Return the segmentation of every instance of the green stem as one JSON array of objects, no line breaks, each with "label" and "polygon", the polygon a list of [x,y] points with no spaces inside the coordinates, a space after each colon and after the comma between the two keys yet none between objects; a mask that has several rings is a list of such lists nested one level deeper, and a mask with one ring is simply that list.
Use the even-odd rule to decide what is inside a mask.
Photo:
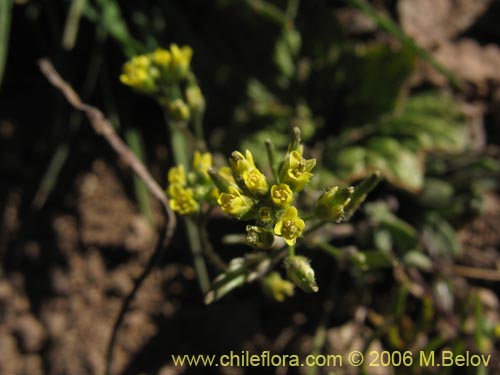
[{"label": "green stem", "polygon": [[279,184],[279,176],[278,171],[276,167],[275,149],[273,144],[271,140],[268,138],[265,142],[268,157],[269,163],[274,179],[277,184]]},{"label": "green stem", "polygon": [[[150,194],[148,189],[144,183],[139,177],[134,174],[133,179],[134,185],[134,189],[141,213],[145,216],[151,226],[154,223],[152,205]],[[135,155],[139,160],[144,161],[144,156],[143,152],[144,148],[144,143],[141,135],[137,129],[131,128],[126,131],[125,138],[128,145]]]},{"label": "green stem", "polygon": [[300,0],[289,0],[287,4],[286,10],[285,13],[286,18],[290,21],[292,21],[296,18],[300,4]]},{"label": "green stem", "polygon": [[205,223],[201,222],[198,226],[198,228],[200,235],[203,252],[212,265],[222,272],[226,271],[227,265],[219,256],[214,250],[210,242],[206,228]]},{"label": "green stem", "polygon": [[[326,341],[328,324],[329,324],[332,313],[334,309],[338,291],[338,278],[339,272],[332,272],[328,288],[327,295],[324,301],[322,314],[314,336],[312,347],[311,355],[317,356],[322,352]],[[307,368],[306,375],[315,375],[319,373],[318,368],[312,366]]]},{"label": "green stem", "polygon": [[316,218],[316,214],[315,213],[312,213],[302,216],[302,218],[304,221],[308,221],[312,220]]},{"label": "green stem", "polygon": [[196,270],[199,284],[202,294],[205,295],[209,290],[210,286],[210,282],[204,258],[203,257],[203,250],[200,237],[200,232],[196,223],[191,218],[183,217],[184,224],[185,224],[189,242],[193,258],[194,266]]},{"label": "green stem", "polygon": [[321,221],[317,223],[310,228],[306,230],[303,234],[304,234],[304,236],[308,235],[324,226],[325,225],[329,223],[326,221]]},{"label": "green stem", "polygon": [[204,138],[203,121],[203,113],[200,112],[193,115],[193,123],[194,133],[197,139],[197,141],[199,141],[203,142]]},{"label": "green stem", "polygon": [[295,246],[289,246],[288,249],[288,254],[290,258],[295,256]]},{"label": "green stem", "polygon": [[[201,233],[196,223],[189,218],[183,217],[183,221],[185,225],[191,252],[193,257],[194,266],[197,273],[199,286],[201,291],[204,295],[209,291],[210,283],[207,269],[205,261],[203,257],[203,248],[201,242]],[[183,130],[186,126],[185,122],[172,121],[168,118],[168,114],[165,110],[165,119],[168,126],[168,130],[170,137],[174,163],[178,165],[183,165],[187,171],[189,165],[188,156],[188,143]]]},{"label": "green stem", "polygon": [[[68,157],[70,150],[70,143],[67,141],[59,145],[55,153],[52,157],[38,188],[38,189],[32,202],[32,207],[37,210],[43,207],[55,185],[60,172],[62,169]],[[71,115],[69,123],[71,128],[75,115]]]},{"label": "green stem", "polygon": [[343,251],[340,249],[329,244],[322,242],[315,243],[315,247],[316,246],[321,250],[327,254],[332,256],[336,259],[339,260],[342,256]]},{"label": "green stem", "polygon": [[183,123],[173,121],[169,121],[167,116],[168,130],[170,135],[171,141],[171,147],[173,155],[173,159],[177,165],[183,165],[186,171],[189,165],[187,151],[187,143],[182,128],[186,125]]},{"label": "green stem", "polygon": [[67,51],[73,49],[77,36],[81,16],[87,0],[73,0],[70,7],[66,22],[65,28],[63,34],[63,38],[62,42],[63,46]]},{"label": "green stem", "polygon": [[267,18],[272,21],[281,26],[287,23],[287,18],[284,12],[280,9],[274,5],[265,1],[261,0],[245,0],[245,3],[256,12],[260,15]]}]

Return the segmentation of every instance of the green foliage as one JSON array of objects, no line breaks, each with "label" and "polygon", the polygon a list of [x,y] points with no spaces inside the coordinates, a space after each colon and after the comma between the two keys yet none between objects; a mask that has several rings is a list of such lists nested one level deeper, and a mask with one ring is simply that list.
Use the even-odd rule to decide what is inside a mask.
[{"label": "green foliage", "polygon": [[[468,139],[464,116],[459,112],[456,105],[449,97],[432,93],[425,93],[408,98],[395,113],[384,117],[374,125],[366,126],[359,129],[350,129],[340,135],[340,141],[332,139],[330,147],[337,151],[327,156],[328,164],[335,170],[339,179],[349,181],[356,179],[374,169],[380,170],[387,179],[394,185],[412,192],[418,192],[423,188],[425,171],[424,156],[434,153],[452,154],[465,151]],[[351,139],[356,139],[356,145],[348,145],[342,149],[342,144],[349,144]]]},{"label": "green foliage", "polygon": [[95,7],[87,2],[85,8],[84,14],[90,19],[96,23],[102,25],[113,39],[115,39],[121,46],[126,56],[130,57],[136,55],[136,54],[145,52],[146,48],[143,44],[132,37],[129,31],[126,23],[123,17],[120,5],[114,0],[98,0]]},{"label": "green foliage", "polygon": [[360,45],[344,55],[339,62],[340,74],[343,78],[336,83],[345,90],[345,95],[342,101],[346,111],[350,113],[350,122],[356,124],[368,122],[392,111],[395,107],[398,99],[401,95],[401,88],[414,70],[414,56],[406,49],[395,50],[386,44],[375,44],[373,45]]}]

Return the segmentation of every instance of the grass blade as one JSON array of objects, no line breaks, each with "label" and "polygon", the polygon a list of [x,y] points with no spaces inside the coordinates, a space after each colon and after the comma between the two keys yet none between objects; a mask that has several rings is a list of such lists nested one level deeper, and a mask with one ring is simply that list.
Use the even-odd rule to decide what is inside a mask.
[{"label": "grass blade", "polygon": [[62,43],[63,47],[67,50],[72,50],[74,46],[77,37],[80,20],[81,16],[86,4],[86,0],[73,0],[71,4],[69,12],[66,21],[65,30],[64,28]]}]

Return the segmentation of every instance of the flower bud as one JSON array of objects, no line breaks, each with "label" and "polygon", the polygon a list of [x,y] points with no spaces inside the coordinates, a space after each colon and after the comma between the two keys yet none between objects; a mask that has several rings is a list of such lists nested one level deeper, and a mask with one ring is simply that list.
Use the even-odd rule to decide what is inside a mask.
[{"label": "flower bud", "polygon": [[224,170],[229,168],[227,167],[223,167],[216,171],[212,168],[208,169],[208,174],[217,188],[218,188],[220,192],[225,193],[229,191],[229,186],[235,186],[235,182],[231,174]]},{"label": "flower bud", "polygon": [[257,249],[269,249],[273,245],[274,241],[274,235],[272,231],[268,229],[261,227],[257,226],[247,225],[246,229],[247,233],[246,240],[247,244]]},{"label": "flower bud", "polygon": [[153,53],[152,55],[152,59],[154,63],[158,66],[162,68],[163,68],[167,69],[172,59],[171,53],[167,50],[161,48],[157,48]]},{"label": "flower bud", "polygon": [[319,289],[316,283],[315,279],[315,275],[314,271],[310,265],[310,261],[306,258],[302,256],[293,256],[286,258],[284,263],[287,273],[287,278],[304,291],[308,293],[317,292]]},{"label": "flower bud", "polygon": [[353,186],[341,189],[336,186],[331,188],[326,192],[322,194],[318,200],[316,210],[316,215],[323,220],[339,222],[345,218],[345,212],[344,210],[351,200],[354,190]]},{"label": "flower bud", "polygon": [[371,175],[367,177],[358,185],[355,188],[350,201],[345,207],[346,219],[349,219],[352,215],[366,198],[369,192],[371,192],[378,184],[381,180],[380,172],[375,170]]},{"label": "flower bud", "polygon": [[252,168],[256,168],[254,163],[253,156],[249,150],[246,150],[245,155],[238,151],[234,151],[231,155],[229,159],[229,163],[234,177],[237,182],[243,180],[242,174]]},{"label": "flower bud", "polygon": [[263,206],[258,209],[258,219],[259,219],[261,223],[266,224],[270,223],[274,218],[275,213],[274,212],[272,208],[272,207],[267,206]]},{"label": "flower bud", "polygon": [[177,166],[171,167],[168,172],[168,180],[169,184],[177,184],[182,186],[186,185],[187,180],[185,170],[183,165],[179,165]]},{"label": "flower bud", "polygon": [[205,109],[205,100],[199,86],[195,84],[190,84],[186,89],[185,94],[188,105],[190,109],[193,113],[203,113]]},{"label": "flower bud", "polygon": [[123,72],[120,76],[120,81],[126,85],[145,92],[151,93],[156,91],[155,76],[154,72],[158,73],[158,71],[153,69],[149,56],[145,55],[140,55],[134,57],[123,66]]},{"label": "flower bud", "polygon": [[272,272],[263,280],[262,285],[265,294],[273,298],[278,302],[282,302],[288,297],[293,296],[294,292],[294,284],[286,280],[284,280],[278,272]]},{"label": "flower bud", "polygon": [[185,121],[189,120],[190,116],[190,113],[189,108],[186,104],[182,99],[176,99],[171,102],[168,104],[169,114],[174,120],[179,121]]},{"label": "flower bud", "polygon": [[268,190],[268,184],[265,176],[255,165],[252,153],[247,149],[244,155],[238,151],[234,151],[231,155],[229,161],[232,173],[236,182],[240,188],[254,196],[264,196]]},{"label": "flower bud", "polygon": [[208,178],[208,171],[212,166],[212,157],[211,153],[208,152],[204,153],[200,153],[199,151],[195,151],[194,153],[193,162],[193,167],[194,171],[203,176],[207,178]]},{"label": "flower bud", "polygon": [[169,202],[171,207],[173,211],[177,212],[182,215],[188,215],[193,214],[199,211],[199,206],[198,202],[194,198],[194,191],[190,188],[186,188],[178,184],[173,184],[169,185],[167,192],[170,199]]},{"label": "flower bud", "polygon": [[193,52],[191,48],[187,46],[184,46],[180,48],[175,44],[170,45],[171,60],[170,67],[172,76],[174,80],[180,80],[185,79],[189,71],[190,64]]}]

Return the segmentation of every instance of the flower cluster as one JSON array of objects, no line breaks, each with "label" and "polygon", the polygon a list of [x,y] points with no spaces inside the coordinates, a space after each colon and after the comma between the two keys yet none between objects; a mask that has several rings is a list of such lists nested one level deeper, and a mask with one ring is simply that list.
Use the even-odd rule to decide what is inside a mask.
[{"label": "flower cluster", "polygon": [[123,68],[123,74],[120,75],[121,82],[138,90],[150,93],[154,93],[168,84],[177,83],[186,78],[190,68],[190,64],[192,56],[192,50],[189,46],[179,47],[175,44],[171,44],[170,50],[158,48],[154,52],[136,56],[126,63]]},{"label": "flower cluster", "polygon": [[348,219],[379,181],[379,173],[374,173],[356,187],[346,187],[341,189],[336,186],[329,188],[320,195],[313,210],[306,215],[301,215],[295,202],[298,195],[308,184],[313,176],[312,172],[317,160],[304,158],[304,150],[300,142],[300,131],[294,127],[293,136],[286,153],[278,166],[274,165],[274,155],[268,154],[273,178],[267,177],[257,165],[251,152],[247,150],[243,153],[234,150],[229,159],[229,166],[213,169],[210,154],[195,153],[193,163],[193,171],[187,175],[182,165],[170,169],[168,176],[169,183],[168,192],[172,209],[182,215],[188,215],[200,212],[200,206],[202,202],[219,205],[226,214],[235,219],[254,222],[246,226],[245,243],[260,251],[253,253],[261,261],[256,261],[255,257],[241,258],[236,268],[223,274],[217,281],[214,295],[221,296],[235,285],[253,277],[250,269],[273,257],[275,252],[265,251],[273,247],[276,237],[281,237],[288,247],[289,253],[283,263],[286,273],[287,280],[282,279],[278,272],[271,273],[262,281],[265,292],[280,301],[292,295],[295,286],[309,293],[318,291],[314,271],[308,259],[301,255],[295,255],[295,246],[298,238],[303,237],[307,221],[313,221],[315,227],[324,222],[339,222]]},{"label": "flower cluster", "polygon": [[214,203],[219,194],[218,190],[212,183],[208,174],[208,170],[212,167],[212,157],[210,153],[201,153],[195,150],[192,166],[193,170],[186,174],[185,168],[181,165],[172,167],[168,173],[168,180],[169,184],[167,192],[172,210],[182,215],[190,215],[198,213],[202,202]]},{"label": "flower cluster", "polygon": [[237,151],[233,152],[229,160],[230,169],[224,168],[211,174],[221,193],[217,201],[224,212],[237,219],[248,220],[256,220],[256,225],[247,225],[247,243],[251,246],[258,249],[266,249],[271,247],[274,241],[274,235],[282,237],[289,246],[295,245],[297,238],[302,236],[306,223],[299,216],[297,208],[293,205],[295,194],[302,190],[312,177],[311,171],[315,165],[315,159],[305,159],[303,155],[303,149],[300,145],[294,149],[290,149],[281,165],[278,181],[271,185],[265,175],[255,164],[252,153],[248,150],[243,154]]},{"label": "flower cluster", "polygon": [[175,44],[171,44],[169,50],[158,48],[153,52],[136,56],[126,62],[123,68],[123,72],[120,76],[120,81],[124,84],[144,93],[155,96],[160,103],[168,110],[170,116],[175,120],[188,121],[192,114],[203,112],[205,107],[205,100],[190,69],[191,59],[194,51],[188,46],[179,47]]}]

